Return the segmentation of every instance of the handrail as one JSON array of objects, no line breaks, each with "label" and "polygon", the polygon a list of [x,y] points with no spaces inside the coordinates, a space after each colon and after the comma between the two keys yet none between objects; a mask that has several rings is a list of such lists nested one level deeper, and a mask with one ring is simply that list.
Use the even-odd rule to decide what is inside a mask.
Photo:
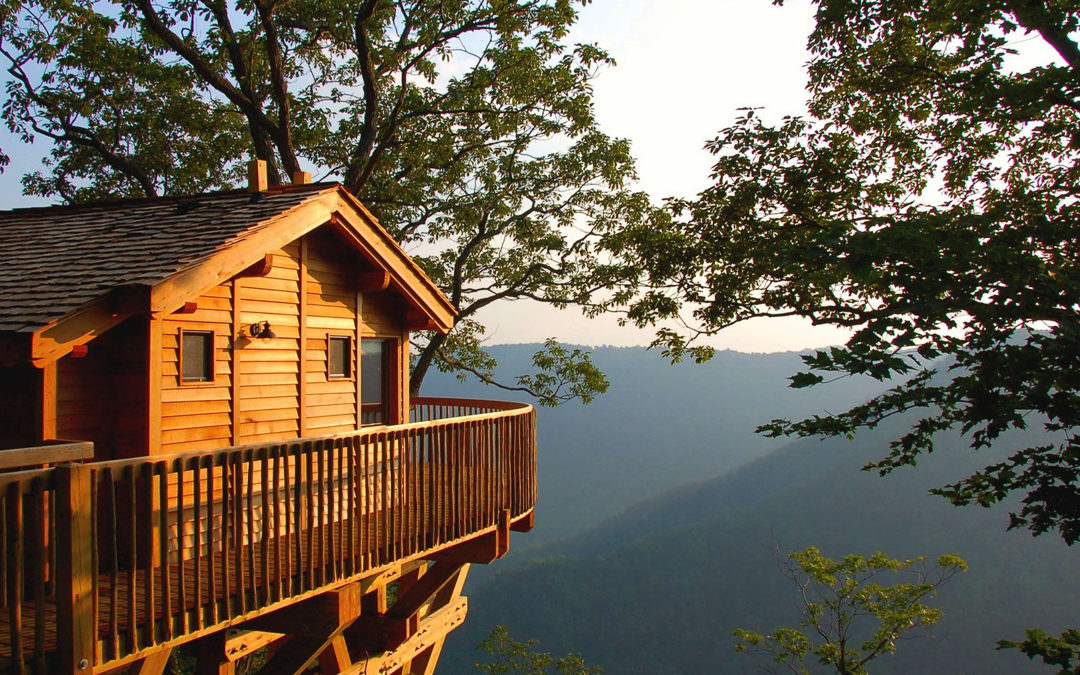
[{"label": "handrail", "polygon": [[[237,623],[250,615],[495,528],[502,513],[521,518],[534,507],[536,496],[535,412],[530,405],[472,400],[417,398],[412,409],[418,420],[403,425],[366,427],[353,432],[196,452],[98,462],[0,474],[0,614],[6,617],[9,631],[0,637],[0,668],[6,656],[15,672],[51,653],[50,672],[89,672],[78,667],[83,658],[92,667],[119,660],[145,649]],[[56,645],[44,628],[47,602],[55,602],[57,620],[71,628],[56,632]]]}]

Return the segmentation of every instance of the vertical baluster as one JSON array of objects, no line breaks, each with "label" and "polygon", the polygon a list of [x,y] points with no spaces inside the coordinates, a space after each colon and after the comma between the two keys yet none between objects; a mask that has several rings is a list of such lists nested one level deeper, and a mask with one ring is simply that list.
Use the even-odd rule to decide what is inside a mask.
[{"label": "vertical baluster", "polygon": [[[143,578],[144,584],[143,591],[145,620],[143,646],[149,646],[157,642],[156,627],[156,594],[154,568],[154,541],[153,530],[154,524],[153,509],[149,508],[141,520],[141,530],[139,538],[141,545],[141,555],[143,566]],[[141,490],[146,500],[147,505],[152,504],[154,492],[153,490],[154,464],[144,463],[141,467],[140,476]],[[132,505],[138,509],[137,502]],[[164,506],[159,504],[159,509]]]},{"label": "vertical baluster", "polygon": [[118,536],[117,527],[118,522],[115,479],[111,467],[104,467],[101,472],[104,489],[105,512],[104,521],[107,525],[108,529],[101,541],[110,541],[108,574],[109,578],[109,610],[108,625],[110,654],[112,659],[119,658],[118,596],[119,584],[119,555],[117,541]]},{"label": "vertical baluster", "polygon": [[[336,578],[335,548],[334,543],[335,505],[334,482],[335,478],[334,467],[334,450],[336,443],[330,442],[325,444],[322,451],[326,454],[325,467],[326,471],[325,478],[322,484],[326,494],[326,507],[324,527],[326,533],[324,538],[327,555],[327,559],[324,563],[324,569],[329,568],[323,577],[323,584],[327,583],[326,574],[332,580]],[[323,464],[320,460],[320,473],[323,468]]]},{"label": "vertical baluster", "polygon": [[281,527],[282,506],[280,492],[281,480],[281,458],[283,446],[275,446],[272,453],[273,461],[273,482],[272,499],[273,503],[274,561],[274,575],[275,581],[274,588],[276,592],[275,600],[280,601],[283,595],[282,581],[281,546],[284,534]]},{"label": "vertical baluster", "polygon": [[314,456],[315,448],[313,443],[309,441],[305,444],[306,475],[307,479],[306,490],[306,503],[307,527],[306,540],[307,548],[306,553],[307,557],[305,590],[312,588],[315,582],[314,568],[315,564],[315,537],[314,478]]},{"label": "vertical baluster", "polygon": [[231,610],[230,617],[244,613],[246,609],[246,597],[244,575],[244,511],[243,500],[244,468],[241,453],[235,452],[231,456],[233,466],[232,495],[232,504],[234,519],[233,526],[233,548],[235,585],[237,597],[236,610]]},{"label": "vertical baluster", "polygon": [[258,455],[260,465],[261,487],[261,529],[262,535],[260,544],[262,585],[262,596],[260,601],[256,595],[257,606],[265,606],[271,602],[270,559],[271,518],[270,505],[270,490],[269,486],[270,476],[268,457],[268,448],[260,448]]},{"label": "vertical baluster", "polygon": [[357,436],[350,436],[347,440],[345,459],[347,461],[346,478],[348,486],[346,512],[345,516],[348,520],[347,543],[348,549],[348,565],[347,574],[351,576],[358,573],[357,564],[356,531],[357,523],[355,469]]},{"label": "vertical baluster", "polygon": [[126,593],[128,615],[127,620],[128,637],[127,650],[129,654],[139,650],[138,635],[137,606],[137,571],[138,565],[137,506],[139,502],[137,496],[137,477],[134,465],[127,465],[124,471],[124,476],[127,487],[127,509],[128,521],[126,530],[128,559],[127,588]]},{"label": "vertical baluster", "polygon": [[301,525],[303,516],[302,501],[302,470],[303,445],[293,445],[293,455],[292,459],[294,474],[294,499],[292,510],[295,517],[295,524],[293,537],[295,542],[295,573],[291,576],[294,580],[292,594],[298,594],[303,588],[303,573],[304,565],[302,553],[302,536],[303,530]]},{"label": "vertical baluster", "polygon": [[392,496],[390,490],[390,469],[391,462],[389,436],[384,432],[379,434],[380,470],[382,505],[382,512],[383,516],[382,523],[383,540],[380,549],[380,563],[389,562],[392,558],[392,545],[393,541],[392,524]]},{"label": "vertical baluster", "polygon": [[[98,481],[100,477],[97,470],[91,470],[90,479],[90,507],[91,511],[90,524],[91,546],[91,568],[92,572],[91,583],[91,598],[93,622],[92,629],[93,633],[91,644],[98,645],[100,637],[99,623],[100,599],[100,570],[99,549],[100,541],[98,529],[100,513]],[[53,538],[53,547],[57,546]],[[53,585],[55,598],[55,581]]]},{"label": "vertical baluster", "polygon": [[230,523],[232,519],[231,508],[231,499],[232,491],[230,487],[232,478],[227,455],[214,455],[212,465],[220,463],[220,483],[220,539],[221,557],[219,570],[220,574],[220,584],[222,592],[222,608],[224,612],[223,616],[215,609],[214,622],[231,617],[231,594],[229,537]]},{"label": "vertical baluster", "polygon": [[219,615],[217,602],[218,592],[218,585],[217,581],[218,571],[214,539],[215,510],[217,510],[215,495],[215,479],[214,460],[213,456],[208,456],[206,463],[206,496],[205,500],[206,522],[206,547],[208,575],[207,581],[209,606],[209,621],[211,625],[216,624],[219,620]]},{"label": "vertical baluster", "polygon": [[[290,468],[295,472],[299,463],[295,456],[296,445],[292,445],[285,457],[286,464],[284,468],[285,480],[284,486],[285,496],[285,516],[287,533],[286,548],[286,566],[288,581],[286,592],[291,595],[295,593],[297,589],[294,581],[293,558],[293,542],[299,540],[299,527],[294,527],[293,518],[293,495],[291,491],[290,478],[291,473]],[[299,544],[297,542],[296,547],[297,553],[296,560],[299,561]],[[299,501],[299,488],[296,487],[296,500]],[[297,562],[297,568],[299,568],[299,562]]]},{"label": "vertical baluster", "polygon": [[13,669],[17,673],[25,673],[26,668],[22,635],[22,610],[24,558],[23,514],[21,488],[19,482],[12,482],[7,487],[6,502],[7,528],[7,550],[9,557],[8,567],[10,571],[7,581],[8,585],[7,593],[8,599],[10,636],[12,648]]},{"label": "vertical baluster", "polygon": [[[46,559],[45,538],[45,504],[44,481],[42,475],[35,475],[31,481],[29,494],[27,498],[26,527],[28,535],[28,548],[26,560],[31,562],[28,567],[29,587],[32,594],[34,606],[34,637],[33,666],[34,672],[41,673],[45,668],[44,656],[45,648],[45,566],[41,563]],[[55,574],[55,566],[50,571]]]},{"label": "vertical baluster", "polygon": [[178,607],[180,619],[180,630],[183,635],[190,632],[186,583],[186,557],[185,542],[186,520],[185,509],[186,511],[185,487],[187,460],[183,459],[176,459],[173,463],[174,471],[176,475],[177,495],[175,514]]},{"label": "vertical baluster", "polygon": [[[165,462],[156,462],[154,467],[159,476],[159,533],[162,617],[162,641],[172,640],[172,633],[171,588],[170,569],[168,545],[169,534],[168,527],[168,477],[167,466]],[[179,491],[182,491],[182,485],[178,485]]]},{"label": "vertical baluster", "polygon": [[203,550],[202,541],[203,496],[202,489],[202,457],[197,457],[192,460],[193,475],[193,506],[193,589],[195,616],[195,630],[201,630],[205,625],[202,596],[202,554]]},{"label": "vertical baluster", "polygon": [[359,471],[359,478],[362,489],[360,497],[360,521],[361,527],[360,531],[362,551],[362,565],[366,571],[374,566],[371,559],[372,535],[370,528],[372,523],[371,514],[371,499],[372,491],[370,483],[369,468],[370,435],[361,436],[358,449]]},{"label": "vertical baluster", "polygon": [[258,593],[257,568],[255,556],[256,545],[255,540],[254,483],[254,472],[255,464],[253,451],[249,450],[243,453],[241,460],[246,467],[247,477],[247,489],[244,498],[247,504],[247,520],[241,544],[246,540],[247,560],[247,578],[245,582],[245,600],[243,611],[248,611],[258,606]]}]

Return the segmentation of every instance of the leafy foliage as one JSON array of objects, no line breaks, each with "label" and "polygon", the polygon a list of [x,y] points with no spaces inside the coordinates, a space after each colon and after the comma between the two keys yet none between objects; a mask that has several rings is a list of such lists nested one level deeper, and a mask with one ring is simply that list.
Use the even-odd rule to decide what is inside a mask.
[{"label": "leafy foliage", "polygon": [[[846,675],[866,673],[866,664],[877,657],[894,652],[897,640],[910,631],[924,629],[937,623],[942,612],[924,603],[957,573],[966,570],[966,563],[956,555],[942,555],[933,569],[927,569],[923,559],[905,560],[892,559],[879,552],[868,557],[850,553],[840,560],[829,559],[812,546],[790,555],[783,569],[799,590],[803,616],[798,628],[782,627],[767,635],[743,629],[735,630],[737,652],[766,652],[776,662],[797,673],[810,673],[805,660],[812,655],[818,662]],[[878,580],[881,574],[913,574],[914,581],[883,585]]]},{"label": "leafy foliage", "polygon": [[[268,161],[271,183],[281,183],[304,165],[339,180],[362,199],[444,290],[463,319],[449,337],[433,334],[419,339],[413,384],[417,389],[433,363],[454,363],[491,378],[492,369],[477,349],[484,330],[475,313],[494,302],[524,299],[598,312],[625,293],[626,264],[602,242],[605,235],[649,213],[648,199],[625,188],[635,172],[627,141],[604,135],[594,118],[591,80],[613,61],[600,47],[566,41],[582,0],[269,0],[238,2],[221,0],[1,0],[0,5],[0,54],[7,63],[7,97],[0,116],[26,143],[42,137],[52,144],[42,170],[23,177],[26,192],[77,202],[110,197],[200,192],[239,183],[248,155]],[[584,360],[570,353],[578,365],[558,376],[565,390],[591,396],[600,391]]]},{"label": "leafy foliage", "polygon": [[1064,675],[1075,675],[1080,673],[1080,632],[1075,629],[1067,629],[1058,637],[1051,636],[1041,629],[1028,629],[1025,640],[1019,642],[1006,640],[999,640],[998,649],[1018,649],[1032,659],[1039,657],[1048,665],[1060,666],[1058,673]]},{"label": "leafy foliage", "polygon": [[562,675],[595,675],[602,672],[602,667],[588,665],[576,654],[570,654],[564,657],[554,657],[549,653],[536,651],[538,642],[533,638],[524,643],[513,638],[505,626],[496,626],[490,635],[481,642],[478,648],[497,660],[489,663],[475,664],[476,669],[490,675],[505,673],[522,673],[526,675],[542,675],[553,672]]},{"label": "leafy foliage", "polygon": [[[670,202],[671,215],[627,236],[648,266],[649,290],[637,298],[629,316],[641,325],[688,313],[689,330],[660,332],[657,342],[674,355],[709,356],[696,339],[752,317],[796,315],[853,331],[847,344],[806,356],[807,371],[792,378],[793,386],[806,386],[856,373],[894,383],[883,395],[846,411],[797,421],[775,420],[760,429],[768,434],[848,436],[900,413],[913,410],[917,420],[871,468],[886,473],[933,451],[935,434],[954,427],[968,435],[972,449],[986,448],[1006,430],[1036,424],[1058,434],[1056,443],[1027,448],[937,491],[957,505],[998,503],[1014,492],[1023,496],[1011,524],[1038,533],[1055,530],[1070,544],[1080,539],[1080,374],[1080,255],[1076,235],[1080,212],[1080,51],[1075,36],[1080,23],[1080,5],[1074,2],[817,0],[816,26],[810,38],[809,115],[770,123],[750,109],[707,146],[716,156],[713,185],[695,199]],[[1024,69],[1013,55],[1037,41],[1054,53],[1052,62]]]}]

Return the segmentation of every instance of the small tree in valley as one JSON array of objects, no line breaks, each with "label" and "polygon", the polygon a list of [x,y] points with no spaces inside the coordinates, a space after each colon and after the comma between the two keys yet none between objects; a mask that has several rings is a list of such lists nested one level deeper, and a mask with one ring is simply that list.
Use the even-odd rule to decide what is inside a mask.
[{"label": "small tree in valley", "polygon": [[[956,555],[942,555],[935,566],[928,567],[923,558],[908,560],[893,559],[880,552],[867,556],[850,554],[837,561],[827,558],[814,546],[791,554],[783,563],[784,572],[798,588],[803,617],[798,628],[781,627],[766,635],[739,628],[735,631],[737,651],[763,653],[771,656],[773,661],[796,673],[811,673],[806,661],[811,660],[845,675],[865,674],[867,662],[896,650],[896,643],[903,635],[935,625],[942,613],[925,602],[935,596],[939,588],[959,572],[966,570],[966,562]],[[906,575],[909,580],[887,585],[880,582],[884,575]]]}]

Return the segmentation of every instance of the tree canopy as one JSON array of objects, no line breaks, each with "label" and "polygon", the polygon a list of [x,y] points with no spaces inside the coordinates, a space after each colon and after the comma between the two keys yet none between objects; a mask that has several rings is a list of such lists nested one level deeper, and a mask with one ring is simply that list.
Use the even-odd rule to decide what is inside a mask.
[{"label": "tree canopy", "polygon": [[792,377],[793,387],[811,386],[835,377],[861,373],[891,383],[885,393],[848,411],[795,421],[775,420],[760,430],[773,435],[850,435],[900,413],[912,415],[913,425],[872,468],[887,473],[933,451],[935,434],[954,428],[965,433],[976,451],[993,443],[1006,431],[1040,424],[1056,434],[1059,442],[1018,448],[1011,457],[937,491],[957,504],[992,505],[1015,493],[1022,497],[1010,524],[1039,533],[1055,530],[1070,544],[1080,539],[1080,444],[1075,435],[1080,419],[1080,64],[1080,4],[1072,1],[816,0],[816,23],[810,39],[808,114],[769,122],[760,111],[747,110],[707,146],[716,155],[712,185],[694,199],[671,201],[669,216],[627,235],[647,267],[649,290],[638,296],[629,316],[641,325],[685,315],[686,330],[662,330],[656,340],[675,356],[709,357],[699,338],[753,317],[795,315],[853,331],[847,344],[806,356],[807,370]]},{"label": "tree canopy", "polygon": [[[472,371],[491,381],[494,364],[478,350],[485,330],[475,313],[494,302],[528,299],[598,312],[597,299],[616,288],[623,274],[618,260],[598,245],[603,235],[647,211],[648,200],[625,189],[635,170],[626,141],[604,135],[594,119],[591,80],[612,60],[599,46],[567,42],[583,0],[108,0],[3,0],[0,4],[0,58],[7,62],[6,97],[0,116],[23,141],[47,140],[50,149],[41,169],[22,177],[26,192],[76,202],[112,197],[193,193],[240,184],[247,158],[267,160],[272,185],[304,168],[345,183],[411,251],[457,307],[461,320],[451,335],[421,338],[413,383],[418,388],[430,367]],[[588,399],[607,385],[584,353],[547,348],[538,355],[539,373],[524,377],[515,385],[552,404],[573,396]]]}]

